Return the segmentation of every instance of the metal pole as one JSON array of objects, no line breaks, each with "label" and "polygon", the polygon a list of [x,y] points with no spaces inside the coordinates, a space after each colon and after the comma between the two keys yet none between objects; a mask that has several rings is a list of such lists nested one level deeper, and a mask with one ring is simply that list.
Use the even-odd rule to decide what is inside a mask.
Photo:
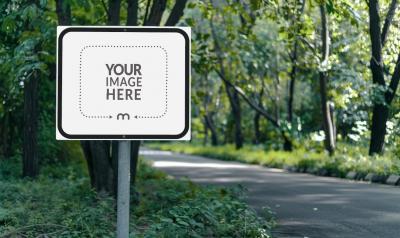
[{"label": "metal pole", "polygon": [[117,206],[117,238],[129,238],[129,212],[130,180],[130,147],[131,143],[128,141],[119,141],[118,146],[118,183]]}]

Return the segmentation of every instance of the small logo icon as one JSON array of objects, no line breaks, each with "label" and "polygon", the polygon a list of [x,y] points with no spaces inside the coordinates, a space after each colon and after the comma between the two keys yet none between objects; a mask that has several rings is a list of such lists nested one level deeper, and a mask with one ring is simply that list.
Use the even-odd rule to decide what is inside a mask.
[{"label": "small logo icon", "polygon": [[130,120],[130,115],[127,113],[118,113],[117,116],[117,120],[120,120],[121,117],[121,120],[125,120],[125,116],[127,119],[128,120]]}]

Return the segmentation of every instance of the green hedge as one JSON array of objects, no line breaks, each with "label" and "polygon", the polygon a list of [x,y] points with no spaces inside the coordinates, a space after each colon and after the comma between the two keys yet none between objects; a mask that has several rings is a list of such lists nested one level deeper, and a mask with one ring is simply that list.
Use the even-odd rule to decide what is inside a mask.
[{"label": "green hedge", "polygon": [[379,175],[400,174],[400,161],[397,157],[390,153],[385,156],[367,156],[363,150],[359,148],[348,146],[344,147],[333,156],[329,156],[326,153],[303,149],[297,149],[291,152],[269,150],[265,151],[262,147],[250,146],[246,146],[240,150],[236,150],[233,145],[214,146],[206,146],[187,143],[154,143],[146,145],[151,148],[205,156],[222,160],[233,160],[247,163],[256,164],[277,168],[293,168],[297,171],[312,171],[316,172],[324,170],[326,175],[330,175],[344,177],[350,171],[354,171],[362,173],[367,173],[371,172]]}]

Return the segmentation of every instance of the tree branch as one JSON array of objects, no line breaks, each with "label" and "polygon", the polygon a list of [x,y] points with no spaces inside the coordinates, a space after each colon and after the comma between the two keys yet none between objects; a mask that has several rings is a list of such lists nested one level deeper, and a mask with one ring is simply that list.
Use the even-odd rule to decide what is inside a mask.
[{"label": "tree branch", "polygon": [[119,25],[120,21],[120,14],[121,4],[121,0],[109,0],[108,9],[108,25]]},{"label": "tree branch", "polygon": [[399,53],[395,68],[389,86],[390,91],[387,91],[386,95],[386,102],[387,104],[391,104],[392,100],[393,100],[396,93],[396,91],[398,87],[400,79],[400,53]]},{"label": "tree branch", "polygon": [[224,82],[226,84],[231,87],[245,100],[248,105],[261,114],[268,120],[276,127],[280,130],[280,126],[276,119],[271,116],[263,109],[256,104],[258,103],[253,102],[245,93],[241,88],[235,85],[225,78],[225,77],[221,72],[221,71],[216,70],[217,73]]},{"label": "tree branch", "polygon": [[369,27],[371,42],[371,50],[372,52],[370,65],[373,77],[373,83],[378,83],[379,85],[386,86],[383,73],[382,53],[381,32],[380,26],[379,5],[378,0],[369,0]]},{"label": "tree branch", "polygon": [[385,20],[381,35],[381,41],[382,47],[383,47],[386,41],[390,26],[391,26],[393,18],[395,14],[398,3],[398,0],[392,0],[387,14]]},{"label": "tree branch", "polygon": [[302,37],[299,37],[300,40],[311,50],[314,55],[317,55],[317,49],[316,51],[315,46],[312,45],[309,41]]},{"label": "tree branch", "polygon": [[322,63],[327,62],[328,62],[329,54],[329,46],[330,42],[328,24],[328,20],[324,4],[320,6],[322,31],[321,33],[322,37],[322,41],[321,58]]},{"label": "tree branch", "polygon": [[[215,33],[215,28],[213,24],[213,21],[211,19],[210,24],[211,32],[214,39],[214,43],[216,51],[218,61],[220,65],[221,71],[217,70],[216,71],[224,83],[228,86],[232,87],[246,102],[251,107],[262,115],[281,131],[280,125],[277,120],[268,114],[265,110],[261,108],[254,102],[249,98],[247,96],[244,92],[240,87],[236,86],[228,80],[226,79],[223,65],[223,61],[221,55],[222,51],[220,47],[216,32]],[[282,133],[282,135],[285,136],[283,132]]]},{"label": "tree branch", "polygon": [[147,26],[159,26],[162,19],[162,16],[166,8],[166,0],[154,0],[153,4],[151,8],[149,16],[144,25]]},{"label": "tree branch", "polygon": [[56,0],[56,11],[58,18],[58,24],[61,25],[71,25],[71,9],[70,2],[68,1],[60,0]]},{"label": "tree branch", "polygon": [[152,0],[147,0],[147,2],[144,16],[143,20],[143,24],[144,26],[147,21],[150,7],[151,1]]},{"label": "tree branch", "polygon": [[110,13],[109,12],[105,2],[103,1],[105,0],[101,0],[102,5],[105,11],[108,18],[109,18]]},{"label": "tree branch", "polygon": [[138,23],[138,0],[128,0],[127,18],[127,22],[126,25],[129,26],[136,26]]},{"label": "tree branch", "polygon": [[185,7],[187,2],[187,0],[177,0],[169,16],[165,25],[168,26],[172,26],[176,25],[179,21],[179,19],[183,16]]}]

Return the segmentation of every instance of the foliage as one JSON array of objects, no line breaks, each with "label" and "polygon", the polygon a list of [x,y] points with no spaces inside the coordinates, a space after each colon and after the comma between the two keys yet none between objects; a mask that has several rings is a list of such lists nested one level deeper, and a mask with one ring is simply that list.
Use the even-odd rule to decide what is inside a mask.
[{"label": "foliage", "polygon": [[[350,171],[354,171],[366,174],[370,172],[382,175],[388,175],[393,174],[400,175],[400,162],[394,152],[388,153],[384,156],[374,155],[376,156],[367,156],[365,148],[353,146],[346,144],[342,144],[338,147],[342,149],[333,156],[329,156],[320,146],[320,150],[315,150],[316,145],[311,145],[312,148],[299,148],[291,152],[278,151],[274,150],[266,150],[262,147],[248,146],[240,150],[235,150],[232,145],[227,145],[214,147],[185,143],[159,143],[157,144],[149,144],[149,147],[159,149],[191,154],[201,155],[223,160],[234,160],[254,164],[258,164],[270,167],[279,168],[294,168],[298,171],[318,172],[320,170],[325,170],[328,175],[343,177]],[[302,144],[310,144],[306,142]]]},{"label": "foliage", "polygon": [[[264,218],[258,218],[250,208],[245,203],[238,201],[233,191],[225,189],[214,189],[210,188],[206,190],[202,189],[188,181],[186,181],[181,184],[162,184],[169,189],[165,192],[155,194],[160,204],[158,204],[159,208],[152,217],[155,221],[146,232],[144,237],[270,237],[269,232],[272,222],[265,222]],[[176,204],[170,208],[167,204]],[[171,181],[166,181],[166,183],[171,183]]]},{"label": "foliage", "polygon": [[[93,191],[90,187],[84,163],[80,160],[66,161],[44,167],[40,176],[37,180],[22,179],[14,172],[19,170],[20,164],[17,158],[0,161],[0,237],[36,237],[40,236],[55,237],[115,237],[115,200],[107,195]],[[140,195],[140,204],[131,204],[131,237],[270,237],[269,233],[274,222],[269,215],[267,220],[258,217],[255,212],[241,200],[241,192],[234,190],[201,187],[188,181],[180,181],[169,178],[163,173],[144,163],[140,163],[137,186],[132,188],[132,197],[137,196],[134,191],[138,191]]]},{"label": "foliage", "polygon": [[0,108],[0,119],[3,136],[1,146],[3,152],[7,157],[11,154],[17,154],[22,142],[20,136],[23,131],[23,96],[24,86],[31,78],[34,73],[38,73],[40,78],[39,89],[39,135],[38,143],[40,154],[44,161],[53,161],[58,150],[54,136],[55,80],[48,80],[55,77],[55,28],[56,24],[54,14],[45,8],[51,4],[47,1],[28,2],[30,1],[5,1],[0,4],[1,8],[0,13],[0,34],[2,38],[0,45],[0,72],[1,76],[0,97],[2,104]]},{"label": "foliage", "polygon": [[[274,0],[255,4],[251,1],[240,2],[228,1],[226,5],[211,1],[192,1],[186,15],[186,23],[193,28],[193,98],[194,117],[205,125],[193,127],[194,138],[208,143],[207,133],[210,128],[203,116],[213,117],[219,139],[231,144],[234,140],[231,132],[235,130],[230,122],[237,120],[230,113],[230,105],[227,96],[221,93],[224,87],[218,72],[225,70],[225,76],[230,82],[239,87],[256,103],[278,122],[280,129],[290,136],[294,143],[299,143],[316,131],[323,130],[318,82],[318,72],[327,71],[329,78],[327,89],[329,98],[334,106],[334,115],[338,140],[357,142],[361,146],[366,146],[370,138],[370,121],[374,102],[383,101],[382,95],[389,89],[371,84],[370,61],[370,46],[368,6],[362,1],[305,1],[304,7],[301,1]],[[257,141],[265,144],[274,143],[273,148],[282,150],[280,134],[269,120],[261,119],[258,127],[261,132],[261,137],[256,139],[256,112],[243,103],[242,108],[242,126],[246,143]],[[329,14],[330,57],[327,64],[320,63],[319,50],[321,44],[319,6],[325,4]],[[385,62],[394,62],[398,53],[398,26],[393,24],[390,31],[396,34],[389,34],[388,45],[389,50],[384,51]],[[288,102],[290,95],[289,87],[293,79],[297,82],[294,85],[293,120],[288,119]],[[398,111],[399,99],[395,98],[395,103],[390,106],[391,111],[389,124],[396,125],[396,115]],[[386,147],[390,150],[399,134],[388,127],[388,133],[395,132],[386,141]],[[387,13],[390,1],[383,1],[381,12],[383,16]],[[394,70],[392,65],[384,70],[387,76]],[[291,78],[294,68],[296,68],[295,78]],[[400,16],[398,10],[393,19]],[[297,54],[294,58],[295,46]]]},{"label": "foliage", "polygon": [[[226,88],[218,73],[224,68],[228,80],[238,86],[255,102],[279,123],[279,130],[268,120],[260,118],[256,127],[257,113],[241,99],[241,126],[245,143],[262,143],[274,149],[282,149],[282,131],[296,144],[323,129],[318,84],[318,74],[321,70],[329,72],[328,95],[334,105],[338,141],[349,141],[365,147],[369,140],[373,102],[383,102],[383,94],[388,88],[371,84],[369,24],[368,7],[364,1],[357,0],[319,1],[306,1],[302,11],[302,1],[284,0],[260,1],[209,1],[191,0],[187,4],[183,18],[178,25],[192,27],[192,129],[194,138],[209,143],[210,125],[205,121],[206,116],[212,119],[212,125],[219,143],[233,143],[235,128],[232,123],[240,119],[233,117]],[[33,1],[13,0],[0,3],[0,115],[0,155],[7,157],[21,154],[23,126],[23,87],[34,71],[40,74],[39,99],[39,127],[38,144],[41,163],[58,162],[66,151],[62,143],[57,143],[54,138],[55,129],[55,39],[57,21],[56,4],[54,0]],[[101,25],[107,23],[107,13],[103,4],[92,0],[66,0],[64,4],[71,4],[73,25]],[[325,4],[329,14],[331,48],[328,65],[322,65],[319,58],[320,38],[320,27],[319,4]],[[386,79],[394,70],[394,62],[399,51],[399,24],[392,24],[383,53]],[[398,129],[400,97],[396,97],[391,105],[387,129],[386,146],[389,151],[399,145],[399,133]],[[297,68],[294,87],[293,120],[288,119],[289,89],[293,67]],[[139,24],[143,22],[147,2],[139,1]],[[121,23],[125,24],[127,13],[127,2],[122,0]],[[382,1],[380,13],[385,16],[388,10],[389,1]],[[394,23],[398,21],[400,15],[398,10],[394,15]],[[297,42],[297,58],[293,58],[295,42]],[[168,0],[167,13],[173,4]],[[256,136],[255,130],[260,130],[260,135]],[[221,49],[217,50],[217,40]]]}]

